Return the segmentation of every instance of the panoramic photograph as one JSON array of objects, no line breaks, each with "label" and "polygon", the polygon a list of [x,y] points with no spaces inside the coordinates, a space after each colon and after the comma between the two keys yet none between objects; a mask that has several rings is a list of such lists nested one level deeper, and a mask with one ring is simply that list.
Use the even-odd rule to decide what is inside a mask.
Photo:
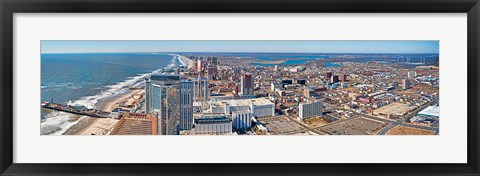
[{"label": "panoramic photograph", "polygon": [[41,70],[40,135],[254,135],[439,135],[440,114],[439,97],[439,41],[419,40],[227,40],[42,40],[41,45]]}]

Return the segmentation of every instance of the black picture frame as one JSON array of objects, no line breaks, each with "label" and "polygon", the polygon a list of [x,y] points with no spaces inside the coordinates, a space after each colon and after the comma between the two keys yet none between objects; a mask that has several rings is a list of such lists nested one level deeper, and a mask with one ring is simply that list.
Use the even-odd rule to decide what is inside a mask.
[{"label": "black picture frame", "polygon": [[[479,14],[480,6],[477,0],[0,0],[1,22],[1,77],[0,110],[1,114],[0,123],[0,175],[466,175],[479,175],[479,158],[478,147],[479,129],[478,113],[479,105],[479,54]],[[294,13],[351,13],[355,12],[382,13],[407,13],[411,12],[428,13],[467,13],[468,31],[468,148],[468,164],[386,164],[382,163],[368,164],[262,164],[258,163],[246,164],[101,164],[37,164],[33,163],[25,164],[13,163],[13,102],[13,89],[13,13],[112,13],[116,12],[129,13],[155,13],[176,12],[180,13],[189,12],[204,13],[208,12],[267,13],[277,13],[281,12]]]}]

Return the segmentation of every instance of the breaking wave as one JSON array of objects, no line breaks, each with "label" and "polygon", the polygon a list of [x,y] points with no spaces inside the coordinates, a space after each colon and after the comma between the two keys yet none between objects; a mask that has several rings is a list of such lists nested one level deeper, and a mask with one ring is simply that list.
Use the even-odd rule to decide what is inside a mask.
[{"label": "breaking wave", "polygon": [[41,131],[41,135],[60,135],[62,134],[72,126],[76,124],[79,120],[83,118],[87,118],[86,116],[78,117],[80,116],[68,113],[56,111],[52,111],[47,116],[46,114],[45,119],[42,119],[40,131]]},{"label": "breaking wave", "polygon": [[[89,108],[95,108],[95,104],[101,99],[105,98],[119,94],[124,93],[129,87],[141,84],[144,79],[149,76],[155,74],[160,73],[163,69],[158,69],[151,72],[130,77],[129,76],[126,80],[113,85],[105,86],[107,89],[102,91],[96,95],[83,97],[78,100],[74,101],[70,101],[66,104],[73,106],[83,106]],[[54,111],[51,112],[49,112],[41,122],[41,135],[61,135],[66,131],[72,126],[78,123],[81,118],[89,118],[85,116],[80,117],[69,113]],[[173,57],[170,62],[165,68],[172,68],[177,66],[178,57]]]},{"label": "breaking wave", "polygon": [[[73,106],[84,106],[88,108],[95,108],[95,104],[101,99],[105,98],[119,94],[124,93],[129,87],[140,84],[145,78],[154,74],[160,73],[163,69],[158,69],[154,71],[149,73],[148,73],[137,75],[138,76],[128,77],[125,81],[117,83],[118,84],[106,86],[108,89],[103,91],[96,95],[91,96],[87,96],[75,101],[67,103],[70,105]],[[176,66],[177,62],[175,56],[171,61],[167,68],[172,68]]]}]

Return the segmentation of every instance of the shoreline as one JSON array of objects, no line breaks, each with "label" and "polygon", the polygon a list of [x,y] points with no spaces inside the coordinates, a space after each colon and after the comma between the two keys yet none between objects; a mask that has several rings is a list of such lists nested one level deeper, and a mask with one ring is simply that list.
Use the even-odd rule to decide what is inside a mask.
[{"label": "shoreline", "polygon": [[176,56],[180,59],[187,60],[188,64],[188,67],[186,68],[190,69],[195,67],[195,61],[192,60],[184,56],[177,54]]},{"label": "shoreline", "polygon": [[[120,120],[109,118],[96,118],[88,117],[83,123],[77,122],[78,126],[74,125],[75,126],[72,130],[72,132],[75,132],[74,135],[104,135]],[[130,89],[121,94],[105,98],[100,100],[94,105],[99,110],[110,112],[115,109],[115,107],[119,102],[125,101],[142,92],[143,90],[138,89],[136,90],[130,90]],[[74,129],[78,128],[79,130]]]},{"label": "shoreline", "polygon": [[271,64],[280,65],[285,63],[287,61],[285,60],[279,60],[275,61],[265,61],[253,62],[251,63],[260,64]]},{"label": "shoreline", "polygon": [[[120,120],[111,118],[97,118],[91,117],[85,116],[87,117],[80,118],[77,123],[68,128],[62,135],[107,135],[107,131],[114,127],[114,125]],[[110,112],[116,108],[118,104],[122,102],[122,101],[126,101],[130,99],[134,96],[138,94],[145,94],[144,89],[133,89],[125,88],[122,93],[118,93],[118,94],[106,97],[99,99],[94,105],[95,109],[103,111]],[[194,67],[195,62],[190,59],[180,55],[177,55],[177,59],[179,60],[181,59],[188,62],[188,67]]]},{"label": "shoreline", "polygon": [[100,99],[95,105],[95,107],[99,110],[103,111],[110,112],[115,109],[114,106],[122,101],[127,100],[135,95],[145,91],[142,89],[129,90],[131,89],[127,90],[123,93],[118,95],[113,96],[104,98],[105,99]]}]

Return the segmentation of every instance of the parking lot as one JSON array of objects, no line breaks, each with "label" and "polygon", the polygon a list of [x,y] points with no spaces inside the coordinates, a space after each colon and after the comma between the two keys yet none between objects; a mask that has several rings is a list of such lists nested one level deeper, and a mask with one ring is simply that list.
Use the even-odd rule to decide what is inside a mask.
[{"label": "parking lot", "polygon": [[357,117],[355,118],[349,119],[344,121],[322,127],[320,129],[325,132],[329,134],[336,135],[372,135],[376,134],[383,128],[387,125],[383,122],[371,120],[363,117]]},{"label": "parking lot", "polygon": [[302,134],[300,135],[310,134],[307,129],[304,128],[291,120],[284,116],[277,116],[279,117],[274,117],[260,118],[258,119],[260,123],[264,125],[268,130],[268,132],[272,135],[295,135]]}]

